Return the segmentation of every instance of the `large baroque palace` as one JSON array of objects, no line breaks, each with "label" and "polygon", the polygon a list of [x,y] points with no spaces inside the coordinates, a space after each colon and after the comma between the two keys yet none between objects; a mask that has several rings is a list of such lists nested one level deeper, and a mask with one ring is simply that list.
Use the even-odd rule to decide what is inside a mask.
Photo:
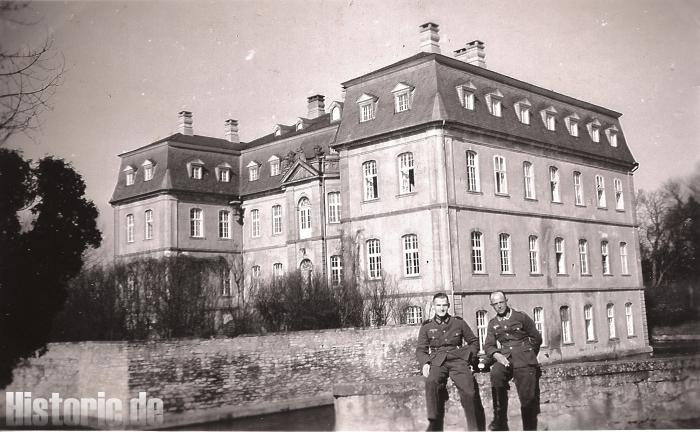
[{"label": "large baroque palace", "polygon": [[[634,204],[633,173],[637,167],[619,123],[620,113],[506,76],[486,68],[483,42],[473,41],[450,56],[441,55],[437,24],[420,25],[421,53],[343,83],[344,100],[327,103],[322,95],[308,97],[308,113],[291,125],[277,124],[272,133],[246,143],[239,141],[237,120],[226,120],[224,138],[194,135],[191,112],[180,112],[179,132],[121,155],[121,168],[113,197],[116,259],[177,254],[198,256],[243,255],[250,279],[269,278],[292,269],[319,272],[335,285],[345,277],[360,276],[371,283],[389,275],[410,305],[405,309],[405,321],[414,324],[429,316],[431,295],[442,290],[449,294],[455,313],[463,316],[482,338],[491,312],[487,294],[496,288],[507,292],[513,306],[531,315],[544,336],[543,361],[649,351]],[[360,267],[348,272],[345,240],[350,238]]]}]

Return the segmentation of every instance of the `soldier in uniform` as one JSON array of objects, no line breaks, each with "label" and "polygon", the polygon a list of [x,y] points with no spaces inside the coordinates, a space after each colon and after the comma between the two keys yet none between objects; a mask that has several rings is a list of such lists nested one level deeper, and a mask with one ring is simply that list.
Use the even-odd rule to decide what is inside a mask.
[{"label": "soldier in uniform", "polygon": [[529,316],[522,312],[514,310],[508,306],[508,300],[503,292],[497,291],[490,294],[490,303],[498,315],[489,321],[484,348],[486,353],[496,361],[491,367],[490,374],[494,412],[494,419],[489,426],[489,430],[508,430],[507,413],[509,381],[514,380],[520,401],[523,430],[536,430],[539,410],[539,378],[540,372],[537,356],[542,342],[542,338],[533,321]]},{"label": "soldier in uniform", "polygon": [[477,385],[469,364],[475,360],[479,347],[478,339],[464,320],[460,317],[452,316],[448,313],[449,301],[446,293],[438,293],[433,296],[434,318],[425,321],[420,329],[417,343],[416,356],[422,368],[422,373],[425,378],[426,402],[429,425],[427,430],[443,430],[447,377],[451,378],[458,389],[462,406],[464,410],[469,430],[485,430],[485,416]]}]

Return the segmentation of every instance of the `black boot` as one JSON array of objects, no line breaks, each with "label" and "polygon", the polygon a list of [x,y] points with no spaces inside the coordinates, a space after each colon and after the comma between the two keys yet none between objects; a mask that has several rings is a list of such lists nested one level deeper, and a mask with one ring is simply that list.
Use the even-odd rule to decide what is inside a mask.
[{"label": "black boot", "polygon": [[444,428],[443,423],[443,419],[429,419],[429,423],[428,427],[425,431],[443,431]]},{"label": "black boot", "polygon": [[506,387],[498,387],[496,388],[492,387],[493,413],[494,411],[493,420],[489,426],[489,430],[496,431],[505,431],[509,430],[508,425],[507,411],[508,407],[508,395]]},{"label": "black boot", "polygon": [[538,408],[535,406],[528,407],[521,407],[521,413],[523,428],[523,430],[528,431],[533,430],[537,430],[537,423],[538,425],[537,414]]}]

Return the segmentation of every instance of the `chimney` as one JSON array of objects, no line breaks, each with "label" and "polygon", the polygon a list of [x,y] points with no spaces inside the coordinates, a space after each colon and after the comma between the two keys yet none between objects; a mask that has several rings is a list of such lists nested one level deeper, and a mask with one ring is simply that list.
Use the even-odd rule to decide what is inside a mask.
[{"label": "chimney", "polygon": [[308,108],[308,113],[307,118],[312,119],[317,118],[325,114],[325,106],[324,101],[325,99],[323,95],[315,95],[307,98]]},{"label": "chimney", "polygon": [[193,134],[193,129],[192,125],[193,123],[192,116],[192,112],[188,111],[179,111],[179,121],[178,130],[180,134],[192,136]]},{"label": "chimney", "polygon": [[419,26],[421,37],[420,47],[422,52],[435,53],[440,54],[439,39],[440,39],[438,33],[439,27],[436,23],[429,22]]},{"label": "chimney", "polygon": [[225,122],[225,131],[224,135],[225,139],[232,143],[239,143],[240,141],[238,131],[238,121],[233,119],[227,119]]},{"label": "chimney", "polygon": [[470,64],[484,68],[486,68],[485,55],[485,44],[479,40],[475,40],[466,44],[466,47],[454,51],[455,58]]}]

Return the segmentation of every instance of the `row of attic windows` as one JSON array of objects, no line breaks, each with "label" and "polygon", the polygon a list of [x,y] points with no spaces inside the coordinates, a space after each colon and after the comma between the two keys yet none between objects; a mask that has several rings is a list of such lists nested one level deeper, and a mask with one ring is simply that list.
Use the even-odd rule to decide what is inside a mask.
[{"label": "row of attic windows", "polygon": [[[187,163],[186,167],[187,171],[188,177],[196,180],[200,180],[203,178],[205,171],[205,165],[203,161],[197,159]],[[217,181],[227,183],[231,181],[233,167],[228,163],[221,163],[215,168],[215,172]],[[142,165],[144,181],[149,181],[153,179],[155,172],[155,166],[154,162],[150,160],[146,160]],[[136,170],[132,165],[128,165],[123,171],[125,172],[125,180],[126,186],[132,186],[135,182]]]},{"label": "row of attic windows", "polygon": [[[410,110],[412,103],[414,87],[401,81],[392,90],[394,105],[394,112],[398,113]],[[356,101],[359,107],[360,123],[371,121],[375,118],[379,97],[368,93],[363,93]],[[475,110],[476,86],[470,81],[456,87],[457,95],[462,106],[468,110]],[[503,117],[503,94],[497,89],[492,89],[485,94],[486,105],[490,114],[496,117]],[[526,98],[518,100],[514,105],[515,112],[519,121],[523,124],[530,125],[532,120],[532,103]],[[539,111],[542,123],[547,130],[555,131],[558,123],[557,117],[558,111],[551,105]],[[574,112],[562,118],[569,134],[574,137],[580,137],[581,117]],[[596,143],[600,142],[602,123],[594,118],[586,123],[586,128],[592,141]],[[605,134],[609,144],[613,147],[618,147],[618,128],[614,125],[605,128]]]}]

